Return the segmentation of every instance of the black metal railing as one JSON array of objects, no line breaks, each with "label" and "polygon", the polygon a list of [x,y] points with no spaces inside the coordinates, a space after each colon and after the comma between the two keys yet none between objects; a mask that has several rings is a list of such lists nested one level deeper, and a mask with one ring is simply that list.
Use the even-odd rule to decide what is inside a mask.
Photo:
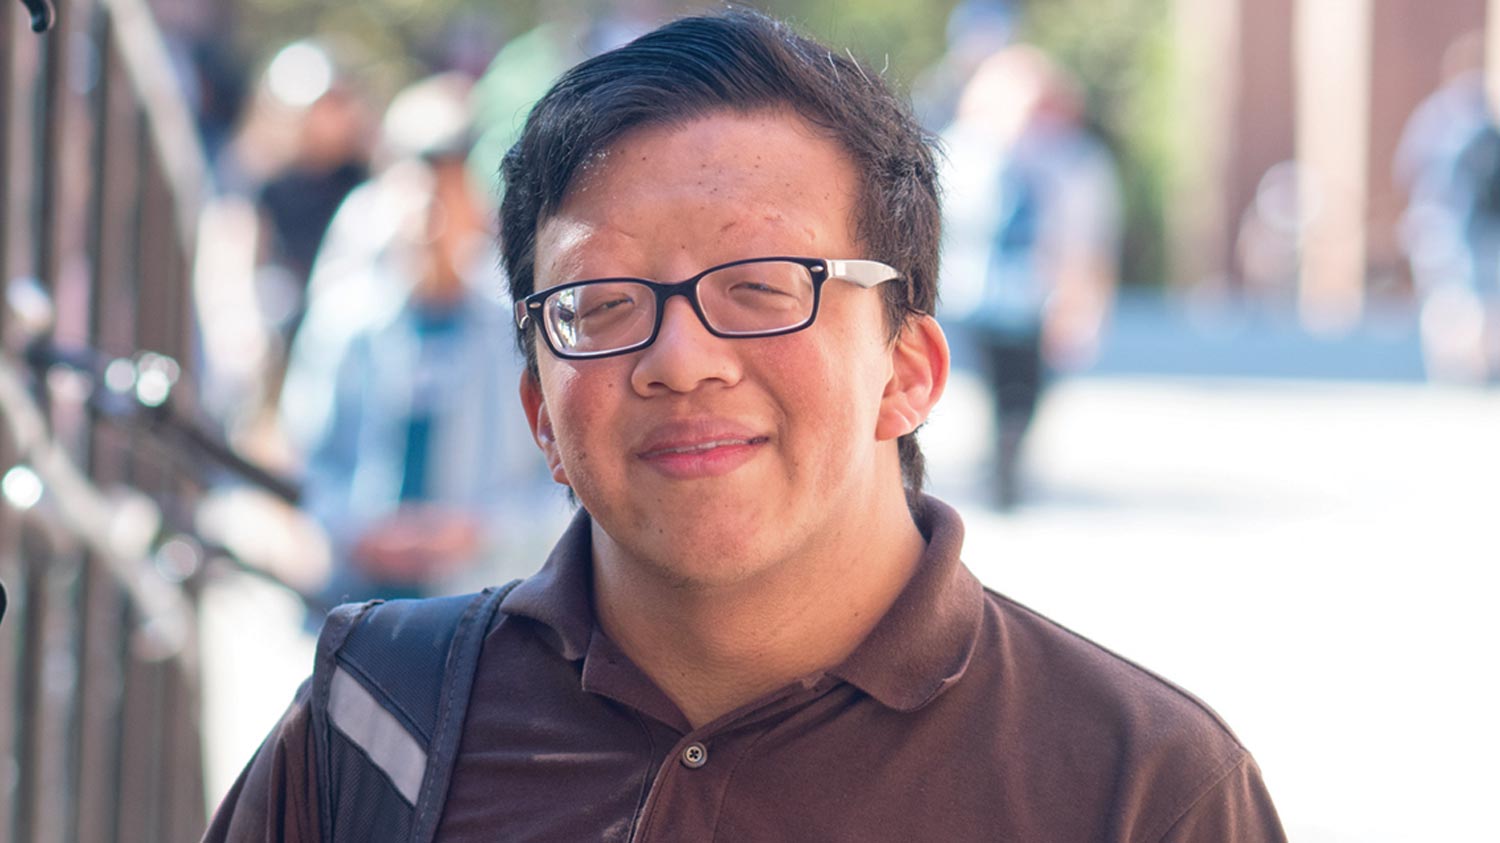
[{"label": "black metal railing", "polygon": [[204,822],[195,604],[203,553],[186,529],[199,488],[192,475],[171,466],[191,441],[162,435],[162,429],[194,430],[173,407],[193,406],[194,363],[190,283],[206,177],[202,154],[160,38],[141,0],[71,0],[53,11],[40,0],[0,4],[0,276],[6,295],[0,321],[0,575],[9,590],[9,607],[0,625],[0,841],[184,841],[198,839]]}]

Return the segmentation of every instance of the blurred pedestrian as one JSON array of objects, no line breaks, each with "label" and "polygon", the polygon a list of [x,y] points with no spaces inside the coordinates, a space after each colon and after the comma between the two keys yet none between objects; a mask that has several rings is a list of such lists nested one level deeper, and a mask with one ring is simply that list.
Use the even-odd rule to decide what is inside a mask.
[{"label": "blurred pedestrian", "polygon": [[373,117],[363,94],[327,48],[313,41],[300,41],[283,48],[268,65],[263,84],[276,108],[290,117],[291,147],[286,156],[254,192],[264,227],[262,264],[257,283],[266,315],[287,342],[294,335],[305,305],[306,288],[314,260],[333,216],[349,193],[368,178]]},{"label": "blurred pedestrian", "polygon": [[959,99],[975,71],[984,60],[1011,43],[1015,32],[1016,16],[1011,0],[961,0],[949,15],[945,32],[946,48],[943,54],[914,80],[912,94],[913,108],[920,123],[931,130],[938,131],[955,120]]},{"label": "blurred pedestrian", "polygon": [[514,390],[520,366],[508,339],[509,310],[500,302],[490,205],[469,178],[465,163],[471,140],[467,80],[454,73],[419,82],[394,99],[384,121],[383,136],[394,160],[377,179],[355,191],[339,212],[314,273],[312,305],[295,345],[281,401],[283,424],[306,458],[305,507],[328,531],[333,551],[333,574],[324,592],[330,603],[374,597],[414,597],[450,590],[467,576],[490,580],[530,572],[505,569],[505,560],[528,557],[518,549],[541,522],[550,496],[534,493],[547,476],[533,451]]},{"label": "blurred pedestrian", "polygon": [[1115,294],[1121,229],[1118,187],[1112,155],[1084,126],[1083,99],[1073,78],[1035,47],[1017,45],[1000,51],[983,62],[963,92],[955,121],[941,134],[946,150],[944,240],[945,317],[954,320],[972,342],[995,401],[997,473],[995,493],[1000,507],[1011,508],[1021,500],[1021,451],[1050,370],[1080,366],[1092,359]]},{"label": "blurred pedestrian", "polygon": [[1415,290],[1422,309],[1421,321],[1424,356],[1430,375],[1436,379],[1479,383],[1500,379],[1500,134],[1484,90],[1483,33],[1473,32],[1459,38],[1444,52],[1442,84],[1415,109],[1402,133],[1395,164],[1396,182],[1409,192],[1409,204],[1403,216],[1401,236],[1410,263]]}]

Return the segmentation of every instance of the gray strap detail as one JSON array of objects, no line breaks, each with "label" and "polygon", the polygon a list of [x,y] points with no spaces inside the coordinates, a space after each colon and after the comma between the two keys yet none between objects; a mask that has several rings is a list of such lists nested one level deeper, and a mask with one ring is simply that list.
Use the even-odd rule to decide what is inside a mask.
[{"label": "gray strap detail", "polygon": [[422,785],[427,759],[426,753],[421,746],[392,714],[385,710],[368,690],[343,668],[338,667],[332,678],[328,708],[332,724],[367,755],[389,778],[395,787],[408,803],[415,805]]}]

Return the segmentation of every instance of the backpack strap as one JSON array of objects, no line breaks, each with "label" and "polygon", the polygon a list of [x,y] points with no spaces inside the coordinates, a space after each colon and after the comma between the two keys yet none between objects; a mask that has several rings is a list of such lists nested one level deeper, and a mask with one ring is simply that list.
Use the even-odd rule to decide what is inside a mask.
[{"label": "backpack strap", "polygon": [[326,841],[403,840],[424,843],[433,840],[447,794],[483,640],[505,596],[517,583],[471,595],[417,600],[374,601],[337,607],[330,613],[319,639],[313,679],[312,712],[322,838]]}]

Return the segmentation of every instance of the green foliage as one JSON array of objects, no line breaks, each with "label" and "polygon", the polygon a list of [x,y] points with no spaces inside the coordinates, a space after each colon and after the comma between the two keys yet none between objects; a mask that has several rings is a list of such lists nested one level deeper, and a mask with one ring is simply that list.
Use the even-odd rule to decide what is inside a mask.
[{"label": "green foliage", "polygon": [[[1170,0],[1029,0],[1021,3],[1021,37],[1046,49],[1082,80],[1092,122],[1118,157],[1126,208],[1126,231],[1123,276],[1130,283],[1155,283],[1166,277],[1163,203],[1172,159],[1170,129],[1171,57]],[[241,0],[238,31],[243,54],[253,57],[258,68],[284,43],[314,34],[328,38],[377,99],[425,72],[423,55],[455,19],[483,20],[507,38],[520,35],[546,19],[594,19],[614,4],[605,0],[419,0]],[[787,20],[835,49],[848,50],[869,70],[882,74],[897,91],[909,92],[914,80],[944,53],[946,21],[957,0],[921,4],[903,0],[749,0],[741,3]],[[705,0],[667,0],[659,4],[666,12],[723,7]]]},{"label": "green foliage", "polygon": [[889,84],[898,91],[909,92],[912,80],[944,52],[946,20],[955,2],[915,3],[905,0],[761,0],[748,4],[791,22],[804,32],[836,49],[847,49],[866,67],[881,73]]},{"label": "green foliage", "polygon": [[506,0],[500,3],[477,0],[362,0],[356,4],[337,0],[241,0],[237,5],[236,37],[241,54],[249,57],[253,71],[260,71],[279,48],[298,39],[315,37],[331,45],[343,66],[379,100],[429,71],[424,60],[445,32],[458,21],[477,20],[492,24],[496,33],[513,36],[535,25],[539,17],[539,0]]},{"label": "green foliage", "polygon": [[[544,6],[539,0],[509,0],[499,3],[476,0],[363,0],[355,5],[339,0],[241,0],[237,33],[244,54],[252,57],[257,67],[262,66],[280,46],[303,37],[318,36],[338,42],[348,61],[360,75],[374,71],[379,89],[389,88],[389,81],[405,81],[422,71],[420,56],[456,16],[471,16],[493,22],[497,31],[512,38],[550,17],[598,17],[601,9],[614,5],[606,0],[557,0]],[[906,90],[914,77],[943,52],[946,17],[955,0],[917,5],[904,0],[753,0],[741,4],[781,17],[836,48],[849,50],[868,67],[883,73],[897,90]],[[681,11],[724,7],[704,0],[683,0],[675,4]]]}]

